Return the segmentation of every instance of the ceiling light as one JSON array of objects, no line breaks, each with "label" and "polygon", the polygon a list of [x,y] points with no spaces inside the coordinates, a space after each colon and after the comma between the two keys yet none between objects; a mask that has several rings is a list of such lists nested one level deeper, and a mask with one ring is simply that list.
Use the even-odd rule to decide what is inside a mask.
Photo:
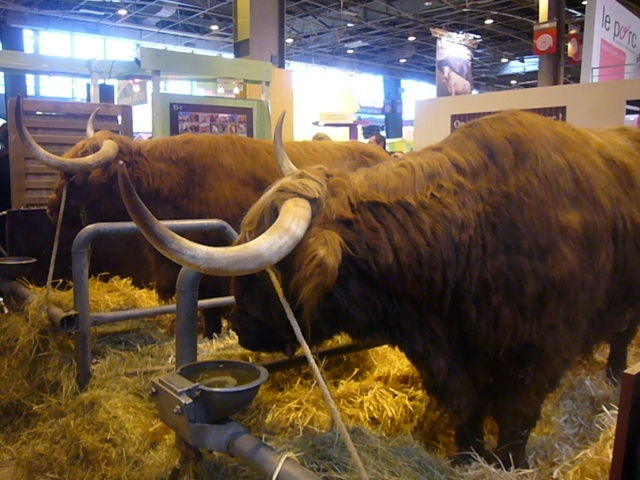
[{"label": "ceiling light", "polygon": [[510,81],[511,86],[512,85],[516,85],[518,83],[517,80],[513,79]]},{"label": "ceiling light", "polygon": [[425,7],[426,5],[427,7],[432,5],[434,3],[430,1],[425,1],[424,3]]},{"label": "ceiling light", "polygon": [[117,11],[118,15],[123,16],[127,15],[128,13],[128,11],[124,8],[122,8]]},{"label": "ceiling light", "polygon": [[509,58],[505,55],[503,55],[500,61],[503,63],[505,63],[509,62]]},{"label": "ceiling light", "polygon": [[494,22],[494,20],[493,19],[489,17],[484,20],[484,24],[489,25],[493,24]]},{"label": "ceiling light", "polygon": [[414,35],[409,35],[411,36],[407,37],[407,40],[411,42],[416,40],[418,38]]},{"label": "ceiling light", "polygon": [[347,49],[346,52],[348,54],[353,54],[355,50],[353,49]]},{"label": "ceiling light", "polygon": [[286,38],[285,41],[287,44],[292,44],[294,41],[294,39],[290,37],[288,38]]},{"label": "ceiling light", "polygon": [[399,63],[406,63],[407,61],[407,59],[405,58],[401,58],[400,60],[399,58]]},{"label": "ceiling light", "polygon": [[588,1],[587,0],[583,0],[582,3],[582,5],[587,5],[588,3]]},{"label": "ceiling light", "polygon": [[345,25],[350,28],[350,27],[354,27],[355,24],[351,22],[349,22]]},{"label": "ceiling light", "polygon": [[219,30],[219,25],[213,24],[210,27],[210,29],[213,31]]}]

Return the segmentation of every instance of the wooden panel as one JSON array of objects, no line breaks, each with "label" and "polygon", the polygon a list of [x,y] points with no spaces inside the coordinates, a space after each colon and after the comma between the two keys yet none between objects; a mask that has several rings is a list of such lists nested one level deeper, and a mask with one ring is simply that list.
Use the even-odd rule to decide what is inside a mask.
[{"label": "wooden panel", "polygon": [[[288,141],[293,140],[293,126],[294,122],[293,99],[292,72],[284,69],[277,68],[273,68],[269,94],[270,102],[270,108],[272,131],[281,112],[286,110],[285,122],[283,128],[283,140]],[[262,86],[253,84],[245,84],[242,92],[243,98],[260,100],[263,97]]]},{"label": "wooden panel", "polygon": [[[89,117],[96,108],[100,109],[93,122],[96,131],[107,129],[119,134],[133,138],[131,106],[121,105],[22,99],[24,124],[39,144],[52,153],[62,155],[74,145],[86,137],[86,128]],[[41,164],[21,141],[15,128],[15,98],[11,98],[8,103],[8,116],[11,188],[11,209],[46,206],[48,199],[52,194],[60,173]]]},{"label": "wooden panel", "polygon": [[286,115],[283,130],[283,141],[290,141],[294,139],[294,131],[293,127],[294,123],[293,95],[292,72],[284,69],[273,68],[273,79],[271,85],[270,95],[271,103],[271,116],[272,126],[274,126],[282,111],[286,111]]},{"label": "wooden panel", "polygon": [[610,473],[610,480],[639,479],[640,465],[639,453],[640,449],[640,362],[624,372],[623,376],[619,403],[619,407],[614,444],[612,463]]}]

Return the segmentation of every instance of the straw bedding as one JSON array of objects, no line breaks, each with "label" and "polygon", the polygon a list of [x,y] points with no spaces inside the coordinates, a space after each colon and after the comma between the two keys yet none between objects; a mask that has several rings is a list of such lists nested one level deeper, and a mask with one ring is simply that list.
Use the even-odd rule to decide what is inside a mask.
[{"label": "straw bedding", "polygon": [[[202,452],[202,458],[196,458],[176,440],[173,432],[160,421],[148,393],[149,379],[172,369],[174,360],[173,316],[125,322],[93,329],[94,376],[88,388],[80,393],[76,387],[72,337],[53,328],[43,313],[44,291],[33,287],[38,296],[20,311],[0,318],[0,477],[4,469],[15,480],[42,478],[61,479],[149,479],[178,478],[255,479],[259,474],[226,455]],[[422,389],[417,373],[400,352],[385,346],[371,350],[324,361],[321,367],[363,462],[371,479],[458,479],[462,480],[599,479],[608,477],[612,454],[619,390],[605,380],[606,347],[597,351],[594,357],[580,361],[546,402],[540,422],[532,433],[528,449],[531,471],[505,471],[480,462],[455,467],[447,456],[453,452],[453,435],[446,416]],[[345,446],[332,428],[332,419],[308,366],[272,374],[249,409],[233,417],[270,445],[294,457],[323,479],[358,479]],[[146,307],[158,304],[153,291],[134,288],[128,280],[116,278],[108,282],[93,278],[90,282],[91,311]],[[225,358],[261,362],[278,356],[243,351],[232,332],[199,343],[198,359]],[[56,289],[51,292],[51,302],[64,309],[72,306],[72,291]],[[640,361],[640,345],[635,341],[630,353],[630,364]],[[337,338],[331,344],[346,343],[348,338]]]}]

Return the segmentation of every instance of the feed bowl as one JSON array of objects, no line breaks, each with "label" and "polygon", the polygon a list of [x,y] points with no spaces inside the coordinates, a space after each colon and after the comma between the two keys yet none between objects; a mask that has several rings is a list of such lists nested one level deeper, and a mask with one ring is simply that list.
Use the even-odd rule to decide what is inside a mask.
[{"label": "feed bowl", "polygon": [[9,256],[7,257],[0,257],[0,277],[10,280],[15,280],[27,275],[37,260],[31,257],[15,256]]},{"label": "feed bowl", "polygon": [[191,363],[178,368],[177,373],[200,387],[200,398],[210,422],[216,422],[224,419],[238,412],[250,404],[256,396],[260,386],[268,379],[268,371],[262,366],[243,361],[227,360],[210,360]]}]

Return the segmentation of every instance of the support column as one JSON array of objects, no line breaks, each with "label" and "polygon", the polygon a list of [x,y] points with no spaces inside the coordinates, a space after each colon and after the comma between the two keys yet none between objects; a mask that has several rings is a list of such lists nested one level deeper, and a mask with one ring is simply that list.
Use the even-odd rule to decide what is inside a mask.
[{"label": "support column", "polygon": [[564,60],[565,38],[565,13],[566,0],[539,0],[539,22],[544,23],[555,19],[557,23],[557,50],[555,54],[543,55],[539,55],[538,87],[557,85],[562,85],[564,78]]},{"label": "support column", "polygon": [[[1,117],[7,119],[7,107],[8,99],[15,97],[19,94],[25,97],[27,96],[26,85],[26,78],[24,74],[5,74],[5,99],[3,107],[4,111],[0,113]],[[0,26],[0,39],[3,50],[10,50],[24,52],[23,29],[12,27],[5,25]]]},{"label": "support column", "polygon": [[402,138],[403,134],[402,96],[401,80],[396,78],[391,78],[383,77],[385,105],[384,104],[385,122],[386,138]]},{"label": "support column", "polygon": [[280,68],[285,68],[284,38],[285,22],[285,0],[234,0],[234,55],[238,58],[248,58],[254,60],[267,61]]}]

